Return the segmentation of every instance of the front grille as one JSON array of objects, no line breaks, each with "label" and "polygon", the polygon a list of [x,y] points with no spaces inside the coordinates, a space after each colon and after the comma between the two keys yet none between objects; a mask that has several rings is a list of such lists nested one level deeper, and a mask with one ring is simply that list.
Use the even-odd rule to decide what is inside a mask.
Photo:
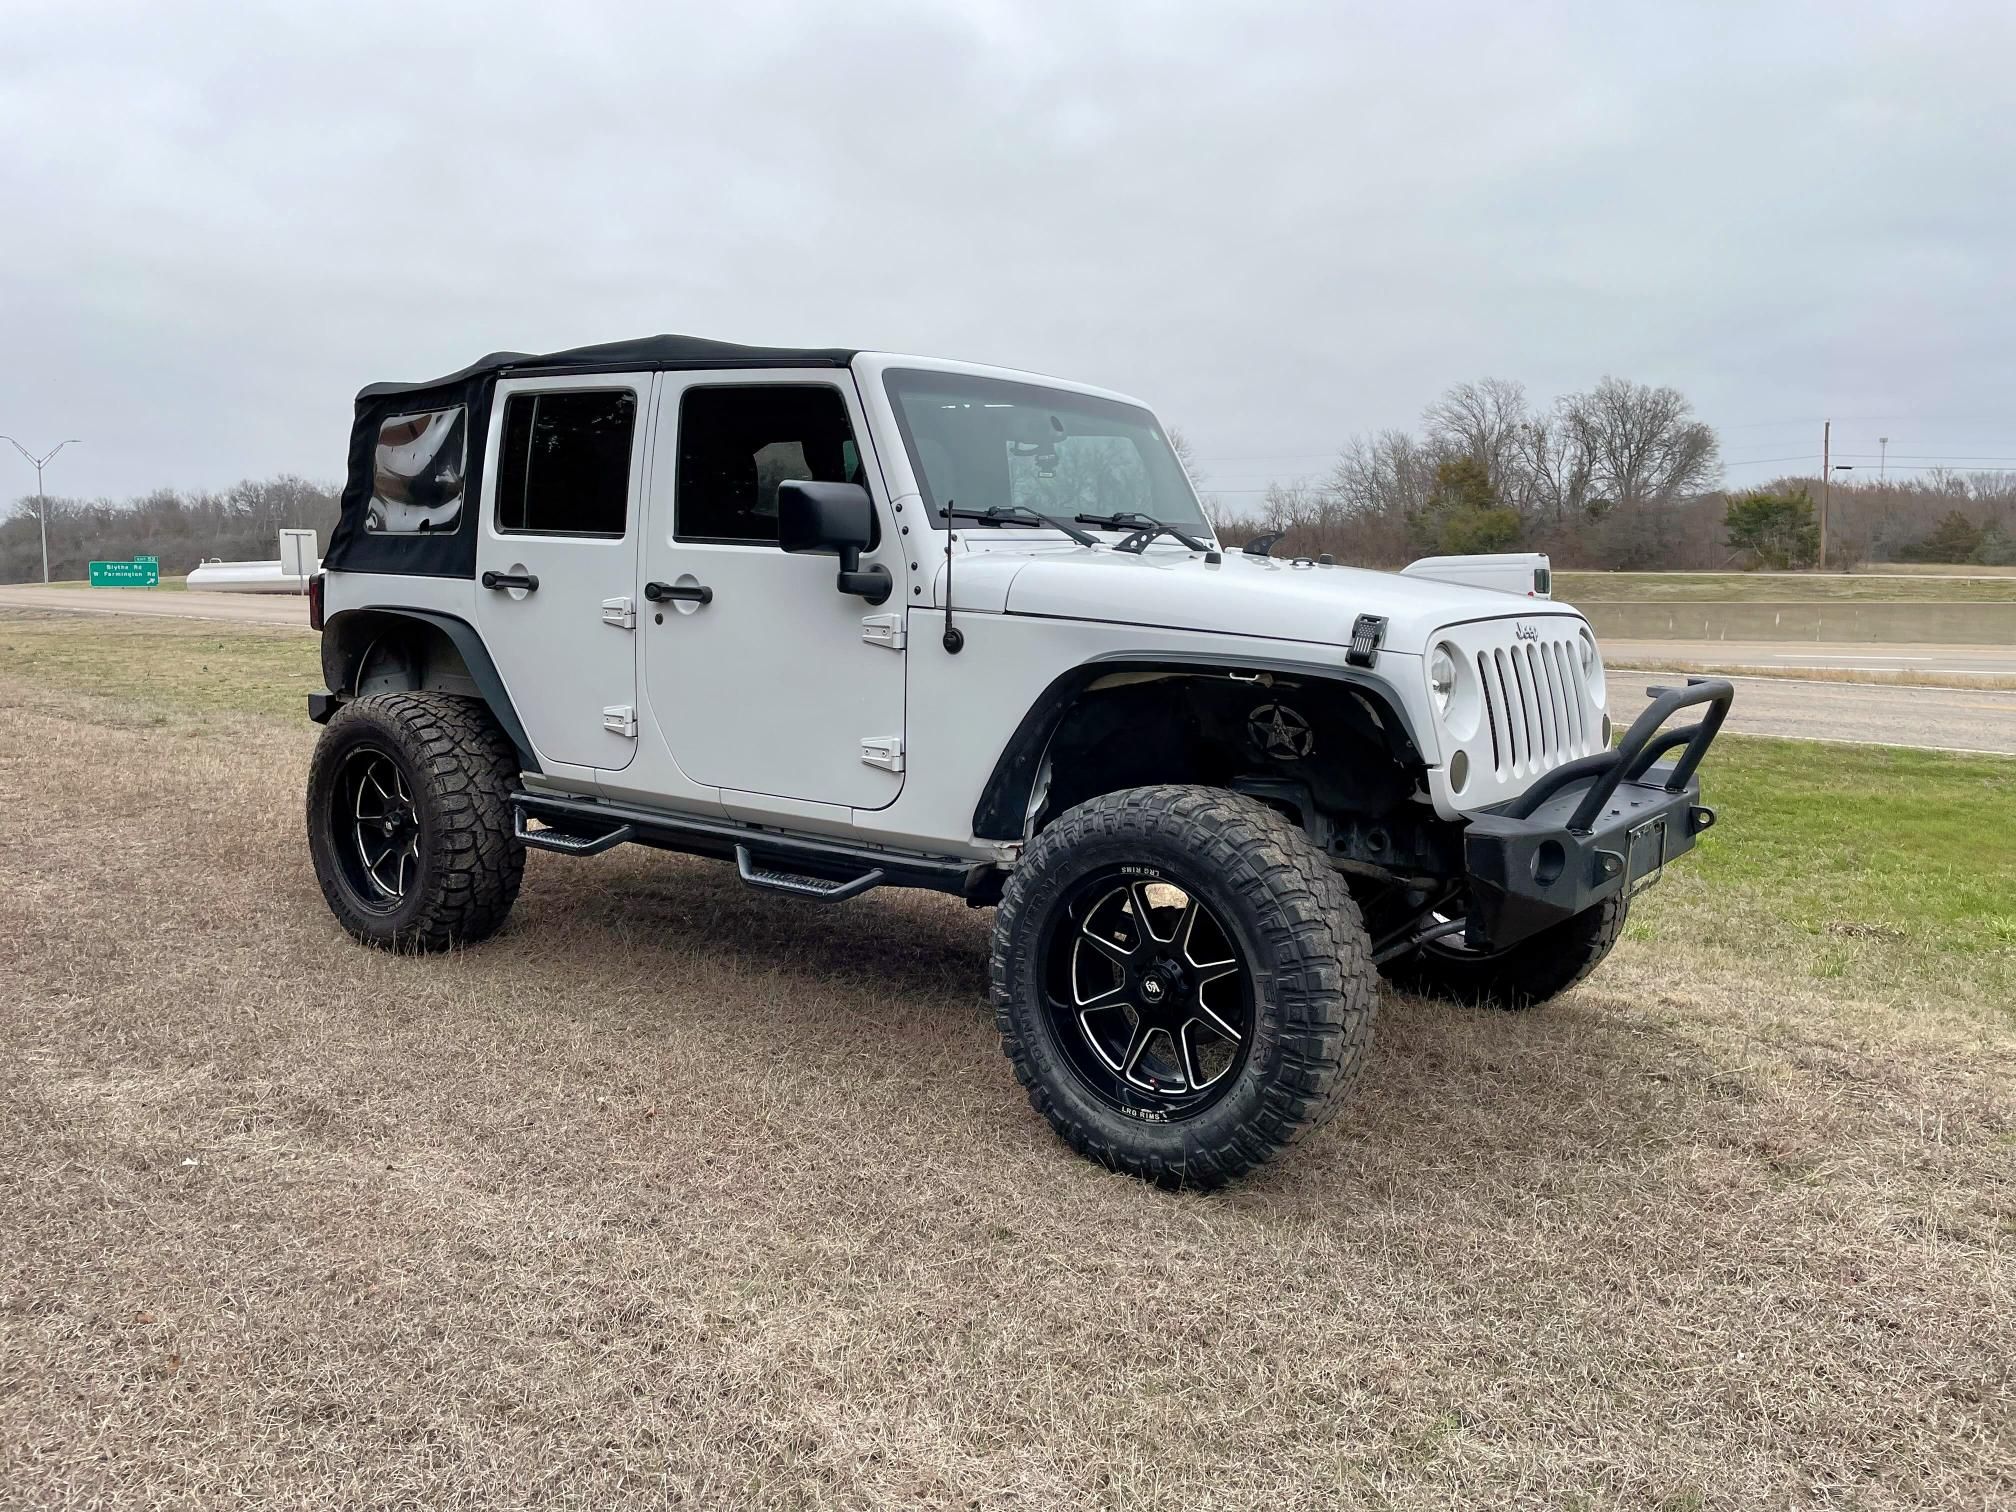
[{"label": "front grille", "polygon": [[1592,748],[1579,645],[1574,637],[1555,637],[1480,650],[1476,654],[1495,773],[1500,778],[1547,769],[1589,752]]}]

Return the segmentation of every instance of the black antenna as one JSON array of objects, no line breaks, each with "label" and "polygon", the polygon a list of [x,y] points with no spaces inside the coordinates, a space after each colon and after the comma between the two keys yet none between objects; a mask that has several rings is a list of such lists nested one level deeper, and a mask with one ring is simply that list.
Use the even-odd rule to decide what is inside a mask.
[{"label": "black antenna", "polygon": [[963,633],[952,625],[953,605],[952,599],[953,577],[953,544],[955,539],[951,511],[957,501],[949,499],[941,512],[946,528],[946,555],[945,568],[946,590],[945,627],[941,642],[947,654],[956,654],[963,648],[964,640]]}]

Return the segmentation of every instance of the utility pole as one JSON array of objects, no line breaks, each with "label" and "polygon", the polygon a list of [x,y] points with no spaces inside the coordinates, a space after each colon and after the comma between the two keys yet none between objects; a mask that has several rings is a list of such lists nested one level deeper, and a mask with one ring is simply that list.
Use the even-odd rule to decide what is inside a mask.
[{"label": "utility pole", "polygon": [[1827,569],[1828,527],[1831,475],[1831,419],[1823,422],[1823,449],[1822,496],[1819,526],[1819,551],[1818,570],[1823,572]]},{"label": "utility pole", "polygon": [[1879,485],[1887,484],[1887,453],[1888,437],[1879,437]]},{"label": "utility pole", "polygon": [[46,521],[47,500],[43,485],[43,469],[68,444],[81,444],[78,438],[66,439],[40,458],[36,457],[11,436],[0,436],[11,444],[35,468],[37,477],[37,514],[40,527],[43,583],[47,584],[50,580],[48,560]]}]

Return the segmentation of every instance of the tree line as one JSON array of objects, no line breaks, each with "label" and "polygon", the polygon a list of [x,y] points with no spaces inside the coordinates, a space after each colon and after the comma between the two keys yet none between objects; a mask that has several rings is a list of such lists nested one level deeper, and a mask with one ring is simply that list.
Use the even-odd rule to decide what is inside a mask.
[{"label": "tree line", "polygon": [[[1278,532],[1282,550],[1378,566],[1397,566],[1417,556],[1521,549],[1546,551],[1559,567],[1674,570],[1814,564],[1821,480],[1788,475],[1751,490],[1723,490],[1719,439],[1678,390],[1607,377],[1591,388],[1538,406],[1517,382],[1493,378],[1454,385],[1425,409],[1418,430],[1392,430],[1350,438],[1325,476],[1272,485],[1255,509],[1224,508],[1199,481],[1221,536],[1230,544]],[[2016,474],[1933,472],[1911,482],[1835,484],[1829,506],[1830,565],[1907,560],[1999,564],[2016,534]]]},{"label": "tree line", "polygon": [[[205,559],[262,560],[275,558],[281,528],[315,528],[319,548],[325,548],[339,512],[339,486],[285,475],[261,480],[245,480],[218,492],[163,489],[126,501],[53,497],[47,499],[49,567],[52,580],[83,579],[92,560],[123,560],[142,555],[157,556],[163,575],[185,574]],[[41,535],[34,497],[18,500],[0,526],[0,582],[38,582],[42,576]]]}]

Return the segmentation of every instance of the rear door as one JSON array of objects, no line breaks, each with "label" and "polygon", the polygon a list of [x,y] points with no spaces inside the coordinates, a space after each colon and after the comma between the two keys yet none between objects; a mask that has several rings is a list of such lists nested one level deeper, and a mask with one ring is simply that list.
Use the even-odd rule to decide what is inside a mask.
[{"label": "rear door", "polygon": [[[683,775],[710,788],[872,810],[893,802],[902,787],[905,654],[901,636],[910,577],[850,374],[829,369],[663,374],[644,580],[688,595],[645,606],[643,640],[646,698],[653,723]],[[856,483],[869,489],[880,535],[861,562],[890,570],[892,595],[879,606],[837,590],[835,556],[786,554],[777,545],[777,486],[787,478]]]},{"label": "rear door", "polygon": [[634,583],[639,540],[651,374],[499,381],[490,422],[478,556],[477,626],[536,750],[545,761],[612,771],[628,767],[635,753],[637,729]]}]

